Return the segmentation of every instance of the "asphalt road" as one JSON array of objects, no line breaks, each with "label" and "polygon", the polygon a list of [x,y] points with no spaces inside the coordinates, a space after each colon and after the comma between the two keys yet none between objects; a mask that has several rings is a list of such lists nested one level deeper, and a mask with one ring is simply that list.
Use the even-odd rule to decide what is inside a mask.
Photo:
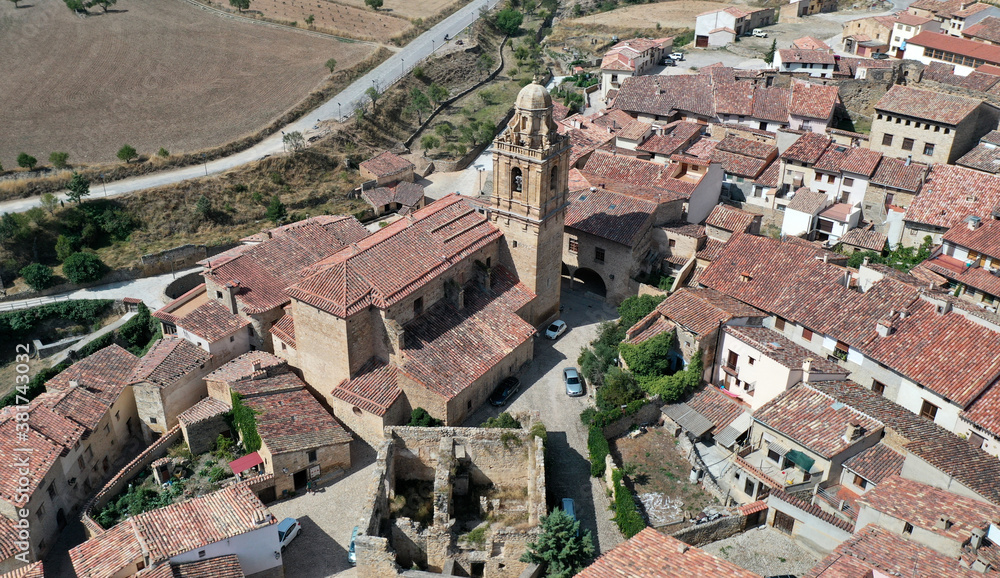
[{"label": "asphalt road", "polygon": [[[316,109],[284,128],[283,132],[300,132],[307,137],[312,133],[318,120],[341,120],[352,113],[356,104],[366,99],[364,92],[370,87],[375,86],[382,91],[428,56],[435,50],[445,45],[444,36],[452,38],[479,18],[482,7],[493,8],[500,0],[472,0],[466,5],[412,41],[394,55]],[[99,183],[91,183],[91,197],[114,197],[145,189],[167,185],[223,172],[283,151],[282,132],[278,132],[250,148],[235,154],[206,163],[108,183],[105,188]],[[39,197],[0,202],[0,212],[23,212],[40,205]],[[59,197],[65,200],[65,191],[60,191]]]}]

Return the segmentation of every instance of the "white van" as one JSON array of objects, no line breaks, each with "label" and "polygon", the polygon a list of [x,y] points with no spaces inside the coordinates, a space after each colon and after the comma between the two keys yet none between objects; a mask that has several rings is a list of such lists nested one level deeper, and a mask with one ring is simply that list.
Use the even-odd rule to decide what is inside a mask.
[{"label": "white van", "polygon": [[768,37],[767,33],[761,29],[757,28],[752,30],[752,37],[766,38]]}]

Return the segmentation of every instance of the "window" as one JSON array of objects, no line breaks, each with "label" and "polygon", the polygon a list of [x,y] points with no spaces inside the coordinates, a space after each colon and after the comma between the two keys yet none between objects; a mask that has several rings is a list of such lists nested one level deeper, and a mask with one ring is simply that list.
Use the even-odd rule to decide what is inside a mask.
[{"label": "window", "polygon": [[748,358],[748,364],[752,366],[753,365],[755,364],[755,358],[749,357]]},{"label": "window", "polygon": [[845,177],[843,181],[843,185],[848,187],[853,186],[854,182],[854,179]]},{"label": "window", "polygon": [[911,151],[913,148],[914,140],[910,138],[904,138],[903,140],[902,147],[901,145],[902,150]]},{"label": "window", "polygon": [[977,448],[982,448],[985,438],[981,436],[974,432],[970,432],[969,439],[970,444]]},{"label": "window", "polygon": [[231,343],[234,342],[235,338],[236,337],[231,335],[229,338],[229,340]]},{"label": "window", "polygon": [[85,468],[85,463],[83,459],[83,456],[78,456],[77,463],[81,470]]},{"label": "window", "polygon": [[110,424],[106,424],[104,427],[105,434],[110,433]]},{"label": "window", "polygon": [[785,323],[786,323],[784,319],[780,317],[775,317],[774,326],[775,329],[779,331],[784,331],[785,327]]},{"label": "window", "polygon": [[92,448],[88,446],[85,451],[85,454],[88,460],[92,459],[93,455]]},{"label": "window", "polygon": [[729,350],[727,358],[727,368],[735,369],[737,365],[739,357],[738,353]]},{"label": "window", "polygon": [[569,237],[569,252],[575,254],[579,252],[579,247],[578,238]]},{"label": "window", "polygon": [[919,416],[927,418],[933,421],[935,419],[938,407],[925,400],[924,400],[922,404]]},{"label": "window", "polygon": [[882,145],[885,146],[892,146],[893,140],[893,135],[889,134],[884,134],[882,140]]},{"label": "window", "polygon": [[45,512],[44,506],[42,505],[41,504],[36,512],[36,518],[41,519]]},{"label": "window", "polygon": [[419,315],[423,310],[423,297],[419,297],[413,301],[413,311],[415,315]]},{"label": "window", "polygon": [[221,291],[216,291],[216,295],[217,299],[222,299],[223,295]]},{"label": "window", "polygon": [[872,386],[871,388],[873,392],[883,396],[887,385],[877,380],[873,380]]},{"label": "window", "polygon": [[50,498],[53,498],[55,495],[54,481],[53,483],[51,483],[47,489],[47,492]]},{"label": "window", "polygon": [[835,176],[831,174],[827,176],[827,182],[832,184],[833,183],[835,182]]},{"label": "window", "polygon": [[674,248],[676,245],[676,240],[674,239],[670,239],[669,238],[668,243],[669,248]]},{"label": "window", "polygon": [[512,244],[513,249],[518,247],[518,241],[514,240]]},{"label": "window", "polygon": [[599,247],[595,247],[595,261],[599,263],[605,263],[605,250]]},{"label": "window", "polygon": [[523,188],[523,178],[521,169],[515,166],[511,171],[511,181],[510,179],[511,192],[521,192]]},{"label": "window", "polygon": [[934,154],[935,145],[931,143],[925,143],[923,153],[925,155],[930,156]]},{"label": "window", "polygon": [[913,525],[908,522],[904,522],[903,532],[901,532],[905,535],[909,535],[912,534],[914,528]]},{"label": "window", "polygon": [[116,411],[115,417],[116,421],[120,421],[120,411]]},{"label": "window", "polygon": [[472,401],[470,400],[468,401],[467,402],[467,409],[470,410],[471,410],[472,406]]},{"label": "window", "polygon": [[807,328],[803,328],[802,335],[802,339],[807,341],[811,341],[813,337],[813,332]]},{"label": "window", "polygon": [[283,342],[281,343],[282,349],[283,350],[287,350],[287,345]]},{"label": "window", "polygon": [[316,450],[312,450],[307,453],[308,460],[310,463],[313,462],[317,461],[317,452]]},{"label": "window", "polygon": [[149,418],[149,422],[152,424],[156,424],[157,422],[157,418],[152,416]]},{"label": "window", "polygon": [[866,480],[859,475],[854,475],[854,484],[858,487],[862,489],[866,488],[868,484],[867,480]]},{"label": "window", "polygon": [[752,396],[754,396],[753,395],[755,391],[755,384],[744,382],[744,390],[747,395]]},{"label": "window", "polygon": [[849,346],[844,342],[838,341],[835,346],[833,353],[834,357],[840,360],[846,360],[848,355],[849,350]]},{"label": "window", "polygon": [[199,550],[198,553],[198,557],[201,558],[202,558],[206,556],[206,551],[204,550]]},{"label": "window", "polygon": [[767,454],[767,458],[780,466],[781,462],[781,455],[777,453],[774,449],[769,448]]}]

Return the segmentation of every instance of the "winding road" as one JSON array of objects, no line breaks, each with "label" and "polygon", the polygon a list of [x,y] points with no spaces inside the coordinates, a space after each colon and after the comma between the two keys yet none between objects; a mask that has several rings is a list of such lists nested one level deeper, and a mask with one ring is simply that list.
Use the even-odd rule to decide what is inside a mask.
[{"label": "winding road", "polygon": [[[364,92],[373,85],[381,92],[438,49],[445,45],[445,37],[452,38],[478,19],[483,8],[491,9],[501,0],[472,0],[466,5],[412,41],[384,62],[323,104],[252,147],[241,152],[202,164],[189,166],[108,183],[92,183],[91,196],[95,198],[120,196],[137,191],[176,183],[223,172],[283,151],[282,132],[299,132],[309,137],[318,121],[341,120],[353,112],[356,104],[368,100]],[[41,205],[39,196],[0,202],[0,212],[23,212]],[[66,199],[66,190],[58,194],[60,199]]]}]

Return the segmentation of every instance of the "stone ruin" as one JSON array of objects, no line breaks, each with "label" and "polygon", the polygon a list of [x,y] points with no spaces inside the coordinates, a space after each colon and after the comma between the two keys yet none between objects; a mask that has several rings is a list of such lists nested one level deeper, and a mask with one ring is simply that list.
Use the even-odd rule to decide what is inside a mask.
[{"label": "stone ruin", "polygon": [[540,517],[547,515],[543,441],[529,433],[530,424],[523,420],[525,429],[386,427],[385,440],[380,446],[364,512],[355,543],[358,578],[395,577],[413,568],[434,574],[491,578],[517,578],[529,565],[519,560],[529,542],[536,541]]}]

